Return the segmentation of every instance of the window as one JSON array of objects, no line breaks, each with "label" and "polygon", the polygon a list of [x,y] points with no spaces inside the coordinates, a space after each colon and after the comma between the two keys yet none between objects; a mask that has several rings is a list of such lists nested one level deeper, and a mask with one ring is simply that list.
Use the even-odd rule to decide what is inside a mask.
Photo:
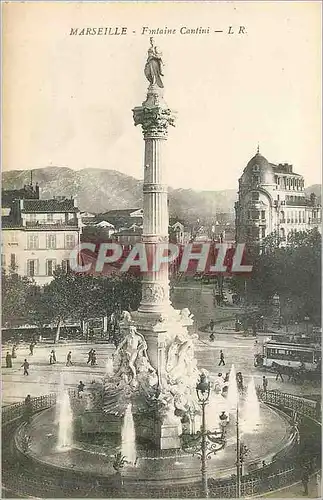
[{"label": "window", "polygon": [[9,237],[9,244],[16,244],[18,243],[17,234],[15,231],[11,231],[13,232],[10,232]]},{"label": "window", "polygon": [[1,266],[4,267],[6,263],[5,254],[1,254]]},{"label": "window", "polygon": [[261,238],[265,238],[266,234],[266,230],[263,226],[263,228],[261,228]]},{"label": "window", "polygon": [[47,248],[50,249],[56,249],[56,235],[54,234],[48,234],[47,237]]},{"label": "window", "polygon": [[263,221],[266,217],[266,215],[265,210],[262,210],[261,213],[261,218]]},{"label": "window", "polygon": [[252,219],[254,220],[258,220],[259,218],[259,211],[257,210],[252,210]]},{"label": "window", "polygon": [[75,235],[73,234],[66,234],[65,237],[65,248],[71,249],[74,248],[75,244]]},{"label": "window", "polygon": [[12,270],[16,269],[17,265],[16,260],[16,254],[12,253],[10,256],[10,266]]},{"label": "window", "polygon": [[27,238],[27,245],[28,249],[38,249],[39,246],[38,235],[29,234]]},{"label": "window", "polygon": [[27,275],[32,277],[38,274],[38,260],[28,260],[27,263]]},{"label": "window", "polygon": [[259,182],[259,176],[257,175],[253,175],[252,177],[252,181],[254,184],[258,184]]},{"label": "window", "polygon": [[258,201],[259,199],[259,192],[255,192],[257,191],[253,192],[252,193],[252,200],[254,201]]},{"label": "window", "polygon": [[47,222],[52,223],[54,221],[53,214],[54,213],[47,213]]},{"label": "window", "polygon": [[252,172],[259,172],[259,166],[260,165],[256,164],[254,165],[252,170],[254,171]]},{"label": "window", "polygon": [[46,262],[46,275],[49,276],[53,276],[53,273],[55,269],[56,265],[56,260],[54,259],[48,259]]},{"label": "window", "polygon": [[70,262],[67,258],[66,260],[62,260],[61,266],[62,270],[62,271],[66,273],[70,271]]}]

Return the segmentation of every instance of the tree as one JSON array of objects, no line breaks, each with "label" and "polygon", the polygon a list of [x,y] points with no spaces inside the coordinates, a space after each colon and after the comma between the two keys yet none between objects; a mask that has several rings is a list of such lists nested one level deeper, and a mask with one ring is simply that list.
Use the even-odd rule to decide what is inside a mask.
[{"label": "tree", "polygon": [[274,294],[278,294],[281,300],[282,315],[286,317],[286,321],[292,318],[296,320],[303,320],[305,316],[309,316],[314,322],[319,321],[321,308],[321,237],[317,229],[292,233],[288,238],[286,247],[279,247],[278,239],[275,246],[273,238],[268,241],[268,246],[263,242],[263,252],[254,259],[253,266],[253,271],[248,281],[248,299],[255,303],[264,304],[271,300]]},{"label": "tree", "polygon": [[41,304],[47,312],[50,321],[56,323],[56,331],[55,342],[58,342],[60,335],[60,331],[62,323],[75,314],[75,275],[71,272],[64,272],[61,268],[57,268],[54,273],[54,279],[48,284],[44,286]]},{"label": "tree", "polygon": [[8,272],[2,269],[2,321],[4,325],[13,326],[18,323],[26,323],[28,319],[28,312],[27,301],[33,282],[30,278],[19,275],[12,270]]}]

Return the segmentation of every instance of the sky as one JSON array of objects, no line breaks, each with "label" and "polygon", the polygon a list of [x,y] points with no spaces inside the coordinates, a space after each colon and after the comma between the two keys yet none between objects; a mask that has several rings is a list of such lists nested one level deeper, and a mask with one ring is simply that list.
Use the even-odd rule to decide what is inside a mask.
[{"label": "sky", "polygon": [[[73,169],[94,168],[114,169],[137,178],[143,178],[143,159],[144,143],[140,127],[133,127],[132,109],[144,101],[148,84],[143,72],[146,59],[150,33],[141,34],[143,27],[154,29],[167,27],[176,30],[175,34],[154,36],[155,43],[163,53],[164,67],[165,100],[170,108],[176,111],[176,127],[170,130],[165,155],[169,184],[173,187],[213,190],[237,188],[240,175],[259,144],[261,153],[272,163],[292,163],[296,172],[304,175],[306,186],[321,181],[321,2],[218,2],[54,3],[11,3],[3,5],[3,170],[38,168],[49,166],[65,166]],[[90,36],[70,35],[71,28],[96,27],[127,27],[127,34],[119,36]],[[208,34],[181,34],[180,30],[199,28],[210,29]],[[245,26],[245,34],[238,34],[239,26]]]}]

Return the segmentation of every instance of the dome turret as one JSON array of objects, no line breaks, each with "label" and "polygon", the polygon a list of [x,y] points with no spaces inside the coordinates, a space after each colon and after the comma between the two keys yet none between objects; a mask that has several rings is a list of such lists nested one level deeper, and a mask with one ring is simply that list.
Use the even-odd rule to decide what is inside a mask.
[{"label": "dome turret", "polygon": [[247,183],[254,184],[264,184],[266,185],[271,184],[275,184],[274,173],[273,169],[271,165],[265,157],[259,154],[259,148],[256,154],[248,163],[243,172],[241,180],[243,184]]}]

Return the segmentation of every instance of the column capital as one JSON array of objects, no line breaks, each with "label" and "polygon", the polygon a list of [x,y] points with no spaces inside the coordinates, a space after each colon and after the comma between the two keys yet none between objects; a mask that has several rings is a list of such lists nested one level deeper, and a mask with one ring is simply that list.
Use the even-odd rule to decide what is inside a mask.
[{"label": "column capital", "polygon": [[162,139],[167,139],[168,125],[175,126],[175,115],[173,111],[169,109],[165,101],[164,101],[161,89],[157,89],[153,84],[148,89],[146,101],[143,102],[141,106],[135,107],[133,110],[134,126],[140,125],[142,126],[143,134],[145,139],[153,138]]}]

